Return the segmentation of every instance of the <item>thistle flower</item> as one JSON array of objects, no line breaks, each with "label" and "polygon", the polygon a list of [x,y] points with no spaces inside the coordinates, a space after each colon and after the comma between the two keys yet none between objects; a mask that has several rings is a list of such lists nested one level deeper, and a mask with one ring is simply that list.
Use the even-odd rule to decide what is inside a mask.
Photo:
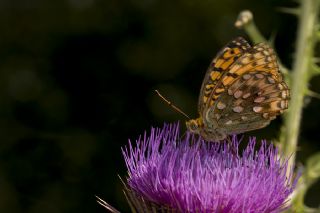
[{"label": "thistle flower", "polygon": [[[231,138],[231,142],[209,143],[194,135],[187,133],[184,138],[179,138],[179,124],[173,124],[158,128],[152,128],[150,134],[136,140],[136,147],[131,142],[122,150],[128,170],[128,175],[125,193],[132,210],[138,212],[155,212],[159,211],[168,212],[217,212],[222,213],[237,212],[280,212],[288,207],[288,196],[292,193],[298,179],[293,177],[293,170],[287,166],[287,159],[280,156],[277,149],[272,145],[267,145],[266,141],[262,141],[260,146],[256,151],[256,138],[251,138],[246,147],[240,155],[239,146],[240,142],[235,135]],[[286,172],[290,173],[290,178],[286,178]]]}]

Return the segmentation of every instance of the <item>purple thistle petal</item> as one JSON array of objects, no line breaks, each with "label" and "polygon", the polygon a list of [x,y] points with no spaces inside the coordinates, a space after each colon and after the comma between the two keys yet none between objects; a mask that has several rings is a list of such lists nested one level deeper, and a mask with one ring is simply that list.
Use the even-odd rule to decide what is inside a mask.
[{"label": "purple thistle petal", "polygon": [[[129,145],[122,150],[128,170],[128,188],[146,200],[161,206],[168,206],[181,212],[219,212],[223,213],[240,212],[280,212],[286,208],[286,203],[295,186],[297,179],[293,180],[292,169],[288,167],[287,159],[279,156],[278,149],[271,145],[267,145],[266,141],[261,141],[261,145],[256,151],[256,138],[251,138],[247,146],[240,156],[238,149],[240,142],[234,135],[231,142],[209,143],[196,136],[187,133],[183,140],[179,136],[179,124],[172,124],[159,128],[152,128],[149,137],[146,133],[136,141],[136,148],[129,140]],[[289,180],[285,177],[289,168],[290,173]]]}]

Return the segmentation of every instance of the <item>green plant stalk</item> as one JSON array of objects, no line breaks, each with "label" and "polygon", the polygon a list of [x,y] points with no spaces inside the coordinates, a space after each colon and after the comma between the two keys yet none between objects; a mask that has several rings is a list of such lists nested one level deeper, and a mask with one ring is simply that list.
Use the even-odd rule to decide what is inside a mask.
[{"label": "green plant stalk", "polygon": [[316,40],[314,36],[315,28],[317,23],[317,19],[319,8],[319,0],[303,0],[301,3],[301,8],[299,17],[298,31],[296,45],[295,60],[293,66],[293,70],[291,74],[291,99],[289,109],[286,115],[285,114],[284,125],[285,129],[282,132],[280,138],[284,138],[281,145],[284,152],[287,156],[292,155],[289,162],[289,165],[294,166],[295,158],[295,153],[297,145],[298,139],[303,106],[303,100],[306,92],[311,70],[310,64],[313,57],[313,51]]},{"label": "green plant stalk", "polygon": [[243,27],[246,32],[250,37],[254,43],[267,42],[267,41],[260,32],[256,26],[253,20],[251,20],[251,21],[244,25]]}]

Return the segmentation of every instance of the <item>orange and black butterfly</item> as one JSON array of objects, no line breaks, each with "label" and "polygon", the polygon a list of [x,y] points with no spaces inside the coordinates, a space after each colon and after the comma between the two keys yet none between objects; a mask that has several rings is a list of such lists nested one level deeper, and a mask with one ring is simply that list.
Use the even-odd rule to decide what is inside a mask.
[{"label": "orange and black butterfly", "polygon": [[198,107],[199,117],[185,122],[189,131],[199,134],[208,141],[217,141],[225,139],[228,135],[241,133],[265,127],[288,107],[289,96],[289,90],[279,70],[275,53],[271,47],[264,43],[260,43],[251,47],[245,39],[239,37],[227,44],[217,55],[213,60],[208,69],[204,78],[200,92]]}]

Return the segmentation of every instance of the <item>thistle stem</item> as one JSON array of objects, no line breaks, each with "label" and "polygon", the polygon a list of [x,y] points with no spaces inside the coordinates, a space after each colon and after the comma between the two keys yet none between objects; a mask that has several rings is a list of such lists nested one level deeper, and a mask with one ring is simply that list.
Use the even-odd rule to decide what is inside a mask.
[{"label": "thistle stem", "polygon": [[303,100],[306,92],[311,70],[310,63],[313,56],[313,51],[315,43],[314,33],[317,22],[317,18],[319,7],[319,0],[302,0],[301,3],[301,12],[298,17],[299,19],[297,39],[296,44],[295,61],[293,65],[293,71],[291,74],[291,98],[289,110],[285,116],[285,131],[281,131],[283,135],[280,137],[283,138],[282,145],[284,152],[287,156],[292,155],[289,162],[289,165],[293,166],[295,161],[295,154],[299,133],[300,123],[302,114],[303,104]]}]

